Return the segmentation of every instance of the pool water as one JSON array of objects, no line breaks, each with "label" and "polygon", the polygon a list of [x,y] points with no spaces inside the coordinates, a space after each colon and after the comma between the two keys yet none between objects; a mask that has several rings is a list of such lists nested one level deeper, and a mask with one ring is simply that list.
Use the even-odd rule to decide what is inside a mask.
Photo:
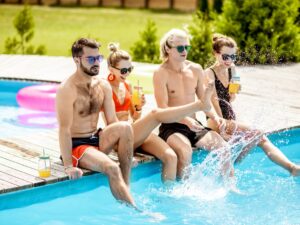
[{"label": "pool water", "polygon": [[16,94],[20,89],[28,86],[33,85],[42,84],[39,82],[15,81],[7,80],[0,80],[0,119],[1,125],[0,129],[1,133],[1,137],[8,136],[12,134],[16,134],[30,131],[31,132],[36,132],[43,131],[41,129],[51,129],[57,127],[57,122],[56,117],[54,112],[50,112],[40,111],[23,108],[18,106],[16,99]]},{"label": "pool water", "polygon": [[[160,162],[154,162],[141,165],[133,170],[131,182],[131,190],[138,206],[144,213],[138,212],[114,199],[109,189],[107,179],[101,174],[97,174],[74,181],[66,181],[22,191],[0,195],[0,225],[35,224],[49,225],[76,224],[88,225],[97,224],[300,224],[300,178],[293,178],[283,169],[270,161],[260,149],[254,149],[250,155],[239,164],[234,167],[237,179],[237,187],[241,190],[241,195],[231,192],[215,178],[202,173],[204,159],[208,157],[204,151],[194,152],[190,178],[166,187],[160,181],[161,166]],[[51,129],[57,127],[54,112],[42,112],[19,108],[15,99],[17,91],[23,87],[38,83],[34,82],[12,81],[0,81],[0,129],[1,137],[22,135],[26,132],[41,132],[45,129]],[[271,139],[293,162],[300,163],[300,128],[269,135]]]},{"label": "pool water", "polygon": [[[157,162],[149,163],[139,166],[133,170],[131,186],[131,190],[139,208],[147,213],[140,213],[120,203],[113,198],[108,186],[107,180],[102,174],[97,174],[74,181],[68,181],[13,193],[0,195],[0,224],[32,224],[55,225],[70,224],[74,225],[111,224],[263,224],[300,224],[300,178],[291,177],[285,170],[271,162],[260,149],[255,149],[241,163],[235,166],[238,187],[242,193],[238,194],[230,192],[211,177],[203,176],[200,170],[203,159],[207,155],[202,151],[196,152],[193,156],[192,175],[185,182],[178,182],[171,186],[167,187],[161,184],[160,177],[161,164]],[[300,128],[269,135],[271,139],[293,162],[300,163]],[[155,213],[153,217],[150,213]]]}]

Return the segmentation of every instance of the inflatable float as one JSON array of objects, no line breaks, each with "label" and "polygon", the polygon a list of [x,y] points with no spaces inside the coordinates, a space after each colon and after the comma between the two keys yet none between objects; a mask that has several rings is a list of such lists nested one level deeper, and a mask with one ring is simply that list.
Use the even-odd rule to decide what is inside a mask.
[{"label": "inflatable float", "polygon": [[21,107],[34,110],[50,112],[54,112],[55,110],[55,101],[56,93],[58,86],[58,84],[42,84],[40,85],[35,85],[26,87],[19,90],[16,97],[18,105]]}]

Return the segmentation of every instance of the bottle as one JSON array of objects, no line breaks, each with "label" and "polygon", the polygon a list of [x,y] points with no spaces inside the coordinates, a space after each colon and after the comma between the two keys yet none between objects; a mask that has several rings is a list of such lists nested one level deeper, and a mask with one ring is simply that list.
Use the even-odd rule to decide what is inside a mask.
[{"label": "bottle", "polygon": [[141,101],[141,97],[143,93],[143,88],[140,86],[138,85],[133,87],[132,98],[132,104],[135,106],[141,106],[142,102]]},{"label": "bottle", "polygon": [[38,165],[38,169],[39,175],[41,178],[45,178],[50,176],[51,174],[51,166],[50,157],[46,155],[45,156],[45,152],[43,149],[43,155],[39,157]]},{"label": "bottle", "polygon": [[240,75],[237,73],[236,72],[235,68],[229,68],[228,73],[229,71],[229,76],[231,73],[231,80],[229,86],[229,92],[230,94],[234,94],[238,93],[241,89],[240,80]]}]

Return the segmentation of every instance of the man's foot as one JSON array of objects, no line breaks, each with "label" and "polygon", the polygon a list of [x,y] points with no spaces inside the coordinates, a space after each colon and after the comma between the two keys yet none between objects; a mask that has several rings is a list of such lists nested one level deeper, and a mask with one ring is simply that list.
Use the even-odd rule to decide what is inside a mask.
[{"label": "man's foot", "polygon": [[139,162],[135,157],[133,157],[131,165],[132,168],[134,168],[138,166]]},{"label": "man's foot", "polygon": [[294,163],[291,167],[291,175],[294,176],[300,176],[300,166],[295,164]]}]

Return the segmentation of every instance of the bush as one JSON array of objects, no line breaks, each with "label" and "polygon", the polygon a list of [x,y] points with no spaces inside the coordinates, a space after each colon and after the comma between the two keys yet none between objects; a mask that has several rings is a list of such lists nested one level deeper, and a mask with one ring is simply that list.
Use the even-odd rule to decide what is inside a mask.
[{"label": "bush", "polygon": [[212,45],[212,36],[211,25],[208,19],[208,18],[207,14],[203,14],[203,13],[199,11],[194,15],[193,20],[193,24],[188,27],[190,35],[192,36],[191,43],[192,48],[188,55],[188,59],[192,61],[196,62],[202,65],[204,68],[208,66],[213,62]]},{"label": "bush", "polygon": [[149,19],[146,25],[145,30],[140,33],[140,40],[134,43],[133,47],[131,49],[131,53],[133,60],[143,62],[156,63],[160,62],[159,57],[159,49],[157,43],[157,34],[156,36],[157,28],[155,22]]},{"label": "bush", "polygon": [[32,39],[34,36],[34,20],[30,9],[26,4],[23,9],[16,16],[14,20],[14,26],[16,29],[19,36],[19,38],[17,37],[11,37],[13,38],[8,37],[5,41],[5,53],[10,54],[16,54],[20,51],[22,55],[23,54],[38,54],[42,55],[46,53],[46,49],[44,45],[40,45],[35,49],[33,45],[29,45],[29,43]]},{"label": "bush", "polygon": [[263,0],[265,1],[257,0],[225,0],[223,7],[223,12],[218,18],[216,22],[216,27],[218,32],[232,37],[236,40],[241,52],[240,62],[244,62],[253,64],[257,63],[266,64],[289,62],[298,62],[300,59],[300,39],[299,28],[296,24],[297,20],[299,4],[298,0]]}]

